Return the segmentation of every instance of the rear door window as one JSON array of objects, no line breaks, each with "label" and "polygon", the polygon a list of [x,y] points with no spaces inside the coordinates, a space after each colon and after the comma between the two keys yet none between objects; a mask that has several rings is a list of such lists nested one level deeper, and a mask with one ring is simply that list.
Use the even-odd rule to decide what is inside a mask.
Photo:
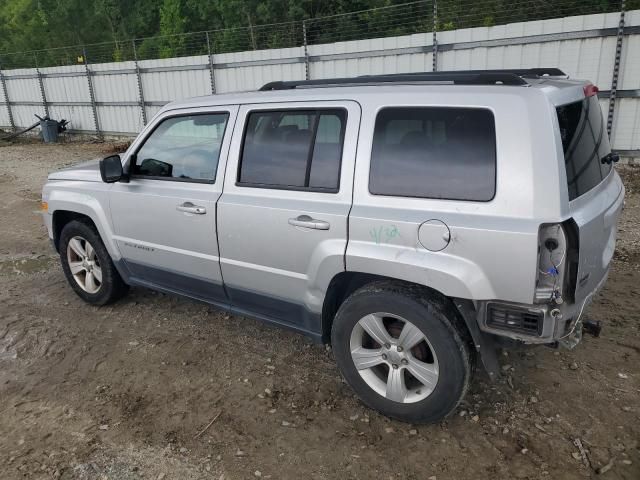
[{"label": "rear door window", "polygon": [[381,195],[479,201],[490,201],[495,195],[496,158],[496,141],[494,116],[490,110],[475,108],[425,107],[393,107],[381,110],[376,119],[371,160],[369,187],[371,193]]},{"label": "rear door window", "polygon": [[344,133],[346,122],[346,111],[337,109],[328,110],[290,110],[253,112],[249,114],[244,137],[238,179],[240,185],[259,187],[289,189],[304,189],[334,192],[338,192]]},{"label": "rear door window", "polygon": [[611,152],[610,147],[601,109],[596,96],[592,96],[580,101],[557,107],[557,112],[565,162],[569,199],[573,200],[595,187],[607,176],[611,169],[611,164],[602,164],[601,159]]}]

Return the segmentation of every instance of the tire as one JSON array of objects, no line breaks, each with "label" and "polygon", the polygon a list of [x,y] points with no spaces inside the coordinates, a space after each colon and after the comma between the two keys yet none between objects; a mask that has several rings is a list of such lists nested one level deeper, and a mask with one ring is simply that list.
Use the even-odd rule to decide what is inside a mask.
[{"label": "tire", "polygon": [[128,286],[122,279],[115,267],[111,258],[94,226],[88,222],[73,220],[64,226],[60,236],[59,251],[62,267],[68,282],[78,296],[88,303],[94,305],[104,305],[115,301],[124,296],[128,290]]},{"label": "tire", "polygon": [[[331,343],[338,366],[344,378],[366,405],[389,417],[414,424],[438,422],[454,411],[466,393],[473,374],[475,360],[471,352],[468,330],[447,298],[434,295],[424,288],[397,282],[376,282],[364,286],[346,299],[337,312],[332,329]],[[382,326],[386,331],[388,343],[384,344],[384,333],[378,329]]]}]

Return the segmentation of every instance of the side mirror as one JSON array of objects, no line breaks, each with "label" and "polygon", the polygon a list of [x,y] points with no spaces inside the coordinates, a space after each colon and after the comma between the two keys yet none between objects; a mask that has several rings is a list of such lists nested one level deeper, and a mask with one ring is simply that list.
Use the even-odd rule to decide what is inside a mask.
[{"label": "side mirror", "polygon": [[103,182],[108,183],[112,183],[117,182],[123,179],[124,175],[121,160],[119,155],[112,155],[100,160],[100,171]]}]

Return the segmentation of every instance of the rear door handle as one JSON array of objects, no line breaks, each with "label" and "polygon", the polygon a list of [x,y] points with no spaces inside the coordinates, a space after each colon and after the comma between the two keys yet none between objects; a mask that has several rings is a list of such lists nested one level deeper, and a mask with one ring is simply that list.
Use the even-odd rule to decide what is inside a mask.
[{"label": "rear door handle", "polygon": [[307,215],[301,215],[297,217],[288,219],[288,223],[292,226],[319,230],[329,230],[330,226],[329,222],[321,220],[314,219]]},{"label": "rear door handle", "polygon": [[201,215],[206,213],[206,208],[201,206],[195,205],[190,202],[186,202],[176,207],[177,210],[182,212]]}]

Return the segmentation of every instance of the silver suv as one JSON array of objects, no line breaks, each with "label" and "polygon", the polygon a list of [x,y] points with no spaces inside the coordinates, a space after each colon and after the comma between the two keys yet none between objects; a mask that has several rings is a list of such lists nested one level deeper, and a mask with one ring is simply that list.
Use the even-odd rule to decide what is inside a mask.
[{"label": "silver suv", "polygon": [[414,423],[438,421],[454,410],[466,392],[477,360],[492,377],[498,374],[496,347],[527,344],[575,345],[590,324],[583,320],[584,308],[605,282],[615,247],[616,223],[623,204],[624,188],[612,165],[618,158],[611,150],[594,85],[569,79],[557,69],[426,73],[270,83],[257,92],[202,97],[168,104],[150,122],[125,153],[52,173],[43,190],[44,219],[71,287],[89,304],[100,305],[119,299],[131,284],[187,296],[243,316],[258,318],[308,335],[319,342],[330,342],[340,371],[365,404],[389,416]]}]

